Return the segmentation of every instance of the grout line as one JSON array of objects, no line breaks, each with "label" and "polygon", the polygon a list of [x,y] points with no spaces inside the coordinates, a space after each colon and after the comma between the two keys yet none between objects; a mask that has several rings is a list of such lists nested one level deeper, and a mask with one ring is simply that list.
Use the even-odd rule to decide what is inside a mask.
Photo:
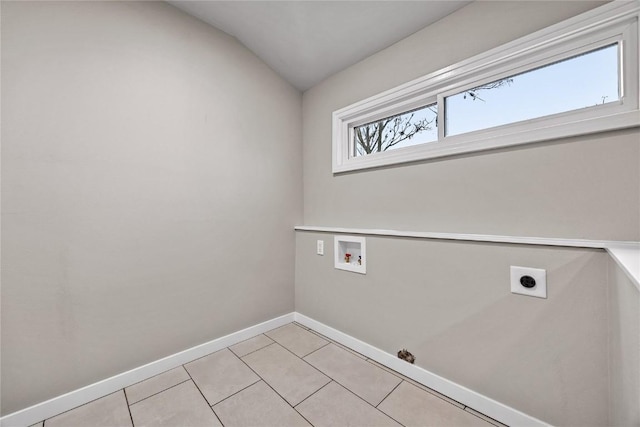
[{"label": "grout line", "polygon": [[[148,396],[144,398],[130,404],[128,405],[131,406],[137,404],[141,402],[159,394],[170,389],[178,386],[182,384],[191,380],[191,378],[182,381],[178,383],[159,391]],[[126,392],[125,390],[125,394],[126,396]]]},{"label": "grout line", "polygon": [[[503,426],[508,427],[507,425],[472,408],[467,406],[465,406],[465,410],[464,411],[494,426],[498,427]],[[469,410],[466,409],[468,408]]]},{"label": "grout line", "polygon": [[330,381],[325,384],[317,390],[312,393],[294,406],[293,407],[294,409],[312,396],[314,395],[327,386],[332,382],[334,382],[334,380],[330,378]]},{"label": "grout line", "polygon": [[291,351],[282,345],[276,342],[274,343],[277,344],[288,352],[290,353],[314,369],[318,372],[330,379],[332,378],[330,377],[316,367],[311,364],[303,358],[302,358]]},{"label": "grout line", "polygon": [[248,341],[256,338],[260,336],[260,335],[264,335],[266,336],[263,332],[262,334],[258,334],[254,336],[244,340],[232,345],[233,346],[226,347],[229,348],[232,352],[231,347],[244,343]]},{"label": "grout line", "polygon": [[52,416],[44,420],[43,421],[43,426],[45,421],[48,419],[51,419],[58,416],[74,410],[87,405],[105,397],[109,396],[118,392],[120,390],[116,390],[116,391],[103,395],[83,404],[77,406],[59,413]]},{"label": "grout line", "polygon": [[[123,388],[122,390],[125,397],[125,402],[126,400],[127,407],[130,417],[132,425],[132,427],[135,427],[135,424],[133,420],[128,399],[125,389]],[[43,426],[44,427],[44,423]]]},{"label": "grout line", "polygon": [[205,401],[209,406],[212,411],[216,417],[217,419],[217,416],[213,410],[212,406],[210,405],[208,400],[206,398],[197,384],[193,379],[193,378],[184,365],[182,365],[187,372],[191,380],[197,389],[205,400]]},{"label": "grout line", "polygon": [[[403,424],[396,420],[395,419],[379,409],[374,405],[366,400],[350,389],[347,386],[332,378],[332,380],[345,389],[373,408],[378,411],[384,414],[395,421],[402,425]],[[398,387],[399,384],[394,387],[394,389]]]},{"label": "grout line", "polygon": [[[334,382],[347,390],[351,393],[358,397],[358,399],[364,400],[369,405],[378,410],[375,406],[363,399],[345,386],[333,378],[323,372],[278,342],[274,341],[271,345],[275,344],[287,351],[297,358],[305,363],[329,379],[327,383],[296,404],[296,406],[308,399],[311,396],[315,394],[333,381]],[[243,362],[265,382],[276,394],[284,399],[291,407],[295,409],[293,405],[272,387],[271,386],[268,381],[263,378],[255,371],[243,360]],[[323,346],[324,347],[330,344],[333,344],[333,340]],[[380,411],[381,412],[384,414],[384,412]]]},{"label": "grout line", "polygon": [[[328,375],[308,362],[304,358],[331,344],[335,344],[338,347],[353,354],[353,350],[349,351],[350,349],[319,333],[309,328],[304,329],[321,338],[327,340],[327,343],[320,347],[303,356],[299,356],[287,348],[264,333],[255,336],[263,335],[274,341],[241,357],[234,353],[229,346],[186,363],[180,366],[187,372],[189,379],[188,379],[144,398],[130,405],[129,404],[125,389],[122,389],[124,394],[132,423],[133,425],[133,420],[130,409],[131,406],[158,394],[189,381],[192,381],[206,402],[209,403],[199,387],[185,366],[192,362],[223,350],[227,349],[256,375],[259,379],[251,384],[217,402],[209,405],[216,418],[224,425],[213,408],[213,407],[238,394],[261,381],[262,381],[293,409],[306,421],[313,426],[311,422],[298,411],[297,407],[333,382],[334,382],[356,397],[387,417],[403,425],[388,414],[378,408],[403,382],[416,386],[401,376],[390,368],[387,372],[400,379],[400,382],[375,406],[338,381]],[[264,349],[275,344],[276,344],[329,379],[328,382],[299,402],[294,406],[278,392],[246,362],[242,359],[251,354]],[[382,369],[376,362],[369,358],[360,358],[375,367]],[[451,403],[434,393],[429,393],[450,404]],[[482,418],[469,411],[465,411],[481,419]],[[241,342],[247,341],[256,337],[253,337]],[[153,378],[161,373],[148,378]],[[462,410],[467,408],[465,405]],[[427,389],[423,391],[429,392]],[[296,322],[291,323],[296,324]]]},{"label": "grout line", "polygon": [[[287,326],[292,325],[294,324],[294,320],[290,322],[285,324],[268,330],[263,333],[263,334],[268,336],[267,334],[278,330],[286,327]],[[271,338],[270,336],[269,338]]]},{"label": "grout line", "polygon": [[[291,323],[327,341],[327,343],[303,356],[298,355],[264,333],[249,338],[236,344],[248,341],[262,335],[273,341],[240,357],[231,350],[231,345],[187,362],[179,366],[187,372],[189,378],[130,404],[127,396],[126,387],[114,392],[99,397],[91,401],[55,415],[50,418],[57,416],[84,406],[122,390],[124,394],[132,425],[135,427],[130,407],[134,405],[159,394],[190,381],[194,384],[198,391],[208,404],[214,415],[223,426],[222,420],[218,416],[213,407],[236,395],[262,381],[293,409],[306,421],[313,426],[311,422],[298,411],[297,407],[333,382],[343,388],[356,397],[387,417],[402,425],[404,425],[385,412],[378,408],[403,382],[414,386],[488,423],[492,420],[499,426],[499,422],[471,408],[435,391],[424,385],[406,377],[392,369],[375,361],[356,352],[348,347],[296,322]],[[367,362],[374,367],[381,369],[401,380],[377,405],[372,404],[347,387],[304,359],[318,351],[332,344]],[[243,358],[268,347],[276,344],[330,380],[294,406],[277,391],[246,362]],[[251,384],[215,403],[210,404],[186,367],[186,365],[226,349],[229,351],[254,373],[259,379]],[[178,366],[132,384],[130,387],[178,368]],[[44,427],[48,418],[42,421]],[[452,401],[462,406],[454,405]]]},{"label": "grout line", "polygon": [[210,407],[211,409],[214,414],[214,415],[218,420],[223,427],[224,427],[224,423],[223,425],[222,421],[215,411],[211,405]]},{"label": "grout line", "polygon": [[220,422],[223,426],[224,427],[224,425],[215,412],[209,402],[204,395],[200,389],[197,384],[193,379],[188,371],[184,365],[182,365],[185,370],[188,374],[190,378],[194,385],[205,401],[208,405],[214,415]]},{"label": "grout line", "polygon": [[207,354],[197,358],[191,360],[181,365],[186,371],[186,365],[209,356],[213,355],[213,354],[217,353],[226,349],[230,351],[228,346],[220,349]]},{"label": "grout line", "polygon": [[124,387],[125,389],[129,387],[131,387],[145,381],[156,377],[164,374],[168,372],[178,368],[179,367],[175,367],[164,371],[162,372],[146,378],[128,386]]},{"label": "grout line", "polygon": [[[287,404],[295,411],[306,421],[313,427],[314,425],[303,415],[286,399],[279,393],[263,378],[244,361],[245,360],[239,359],[250,369],[271,389]],[[328,377],[329,381],[309,396],[303,400],[303,401],[321,389],[331,382],[331,378]],[[281,345],[275,341],[271,344],[276,344]],[[301,400],[296,406],[303,402]],[[304,360],[297,356],[299,360]]]},{"label": "grout line", "polygon": [[[449,397],[438,393],[434,391],[430,388],[419,383],[412,383],[413,380],[410,381],[406,378],[392,369],[385,366],[387,369],[384,369],[377,365],[385,365],[380,364],[372,359],[368,358],[362,359],[360,358],[375,367],[383,370],[401,380],[379,403],[375,406],[365,400],[368,404],[379,410],[377,407],[398,387],[404,382],[414,386],[421,390],[430,394],[453,406],[458,409],[464,410],[465,405],[460,404],[463,408],[452,403],[452,401],[458,402]],[[348,347],[336,342],[325,336],[317,332],[312,329],[309,329],[310,332],[314,333],[322,338],[323,337],[333,343],[338,347],[353,354],[354,350],[349,349]],[[357,394],[341,383],[324,372],[320,371],[325,375],[332,379],[332,380],[346,389],[355,395],[359,397]],[[425,391],[422,387],[429,389]],[[308,363],[305,359],[301,359]],[[447,398],[447,399],[443,398],[443,396]],[[389,415],[385,413],[385,415]],[[416,385],[419,384],[420,386]],[[394,421],[398,422],[397,420]]]},{"label": "grout line", "polygon": [[[337,381],[337,380],[333,379],[334,383],[335,382],[357,398],[358,399],[364,402],[375,410],[386,416],[399,424],[399,425],[403,426],[405,425],[399,422],[399,421],[392,417],[388,414],[379,409],[375,406],[348,388]],[[397,386],[393,388],[395,389],[399,386]]]},{"label": "grout line", "polygon": [[259,377],[259,379],[252,383],[235,392],[224,398],[210,405],[212,407],[219,404],[232,397],[238,394],[256,384],[262,380],[263,379]]},{"label": "grout line", "polygon": [[310,330],[311,329],[307,327],[298,322],[295,321],[293,322],[292,323],[306,330]]},{"label": "grout line", "polygon": [[[372,359],[368,358],[369,359],[365,360],[374,366],[384,370],[393,375],[408,383],[458,408],[464,410],[466,406],[452,398],[436,391],[429,387],[401,374],[394,370]],[[460,406],[457,405],[452,402],[457,402]]]},{"label": "grout line", "polygon": [[[336,383],[365,402],[372,407],[377,410],[389,417],[393,419],[392,417],[391,417],[387,414],[381,411],[375,406],[348,388],[348,387],[319,369],[312,365],[307,361],[304,359],[300,359],[302,360],[322,374],[329,378],[332,381]],[[400,385],[399,384],[394,387],[394,389],[398,387]],[[394,421],[395,421],[402,425],[401,423],[394,419]],[[400,382],[401,383],[403,382],[402,378]]]},{"label": "grout line", "polygon": [[304,360],[304,358],[314,353],[331,344],[332,344],[331,342],[327,342],[327,343],[318,348],[303,356],[297,356],[300,358]]},{"label": "grout line", "polygon": [[335,341],[328,337],[312,329],[308,329],[308,331],[319,337],[329,341],[331,342],[335,342]]},{"label": "grout line", "polygon": [[312,329],[308,329],[308,331],[313,333],[321,338],[322,338],[348,351],[358,357],[364,360],[368,360],[368,358],[362,354],[341,343],[330,338],[317,332]]},{"label": "grout line", "polygon": [[374,407],[378,408],[386,399],[387,398],[405,381],[403,380],[401,380],[377,405]]},{"label": "grout line", "polygon": [[233,352],[233,350],[230,350],[235,356],[241,359],[249,355],[266,348],[276,343],[273,339],[272,342],[258,349],[252,351],[242,356],[240,356]]},{"label": "grout line", "polygon": [[305,401],[317,393],[321,390],[326,387],[334,381],[330,377],[330,381],[308,396],[300,402],[294,406],[293,407],[294,410],[305,420],[313,427],[313,423],[302,414],[297,408],[300,405]]},{"label": "grout line", "polygon": [[[271,339],[272,339],[273,343],[277,343],[284,348],[297,357],[304,360],[304,358],[317,351],[325,347],[330,344],[335,342],[327,337],[321,336],[314,331],[294,321],[288,324],[275,329],[276,330],[285,327],[283,326],[293,325],[297,326],[307,332],[310,332],[320,338],[327,342],[327,343],[316,349],[302,356],[297,355],[273,338],[265,334],[264,335]],[[271,332],[270,330],[266,332]]]},{"label": "grout line", "polygon": [[310,421],[294,407],[293,410],[297,413],[312,427],[314,427],[314,426]]},{"label": "grout line", "polygon": [[[294,408],[292,404],[279,393],[263,378],[245,361],[241,359],[240,360],[253,372],[270,388],[281,398],[291,407]],[[275,341],[274,344],[278,344]]]}]

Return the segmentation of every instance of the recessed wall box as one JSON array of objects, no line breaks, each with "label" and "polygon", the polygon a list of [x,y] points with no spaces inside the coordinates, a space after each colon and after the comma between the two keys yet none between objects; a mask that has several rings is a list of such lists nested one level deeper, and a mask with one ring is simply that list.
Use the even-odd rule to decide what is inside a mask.
[{"label": "recessed wall box", "polygon": [[334,239],[335,246],[334,250],[335,258],[334,264],[335,268],[362,274],[366,274],[366,241],[365,237],[347,236],[335,236]]},{"label": "recessed wall box", "polygon": [[541,298],[547,298],[546,274],[546,270],[542,269],[524,267],[514,266],[510,266],[511,292],[513,293],[531,296]]}]

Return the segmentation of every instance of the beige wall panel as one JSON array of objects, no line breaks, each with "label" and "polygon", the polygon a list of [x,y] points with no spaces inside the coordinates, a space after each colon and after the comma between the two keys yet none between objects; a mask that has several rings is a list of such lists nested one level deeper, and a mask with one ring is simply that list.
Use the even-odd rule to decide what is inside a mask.
[{"label": "beige wall panel", "polygon": [[640,295],[636,286],[611,258],[608,265],[608,272],[610,295],[610,349],[611,395],[611,424],[618,426],[635,426],[640,425]]},{"label": "beige wall panel", "polygon": [[[296,311],[306,315],[392,354],[405,347],[417,357],[416,365],[553,425],[603,426],[608,424],[607,299],[607,254],[602,251],[499,244],[488,244],[375,237],[367,237],[367,275],[333,269],[333,235],[298,231],[297,239],[296,284]],[[548,299],[511,294],[509,281],[511,265],[547,269]],[[325,256],[315,255],[317,239],[325,240]]]},{"label": "beige wall panel", "polygon": [[293,310],[294,225],[302,220],[301,154],[301,95],[234,39],[162,2],[2,2],[2,411],[3,415]]},{"label": "beige wall panel", "polygon": [[336,175],[332,175],[331,113],[336,110],[568,18],[601,4],[596,2],[485,2],[473,3],[390,47],[327,79],[303,94],[304,140],[304,221],[308,225],[393,229],[426,231],[618,240],[640,240],[640,133],[637,129],[617,131],[415,163]]}]

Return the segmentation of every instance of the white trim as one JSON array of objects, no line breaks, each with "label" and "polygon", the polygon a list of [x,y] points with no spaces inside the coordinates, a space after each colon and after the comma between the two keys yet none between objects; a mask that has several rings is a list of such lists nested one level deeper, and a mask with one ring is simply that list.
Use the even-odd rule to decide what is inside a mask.
[{"label": "white trim", "polygon": [[309,226],[296,226],[295,231],[304,231],[328,233],[351,234],[415,238],[443,240],[472,241],[478,242],[501,243],[567,247],[586,248],[605,249],[613,247],[620,248],[640,249],[640,242],[632,241],[613,241],[539,237],[515,236],[490,235],[453,233],[409,231],[382,229],[370,229],[352,228]]},{"label": "white trim", "polygon": [[99,398],[176,367],[224,348],[228,347],[255,336],[294,321],[295,313],[292,312],[205,343],[177,353],[84,387],[16,412],[12,413],[0,418],[0,426],[26,426],[31,425]]},{"label": "white trim", "polygon": [[297,312],[294,315],[295,321],[316,331],[358,352],[369,358],[390,368],[424,385],[499,421],[508,425],[519,426],[548,426],[549,424],[526,414],[458,384],[446,379],[427,370],[399,359],[395,356],[304,315]]},{"label": "white trim", "polygon": [[[638,78],[638,48],[639,44],[638,25],[640,1],[612,2],[514,41],[343,108],[333,112],[332,157],[332,172],[336,173],[400,163],[434,158],[567,137],[640,126],[640,116]],[[548,62],[570,57],[577,52],[606,42],[618,42],[623,58],[622,65],[621,100],[593,108],[582,109],[453,136],[444,136],[445,112],[443,101],[445,97],[485,82],[498,80]],[[355,126],[425,105],[437,98],[440,125],[438,142],[428,143],[357,157],[350,155],[351,140],[349,131]]]},{"label": "white trim", "polygon": [[292,312],[194,347],[73,391],[0,418],[0,426],[25,426],[34,424],[129,386],[158,374],[273,329],[295,321],[324,335],[407,377],[412,379],[478,411],[508,425],[526,426],[549,426],[542,421],[417,366],[402,361],[395,356],[324,324],[297,312]]},{"label": "white trim", "polygon": [[605,248],[609,254],[625,273],[640,292],[640,248],[636,247],[616,246],[612,246]]},{"label": "white trim", "polygon": [[620,266],[634,284],[640,291],[640,242],[634,241],[616,241],[535,237],[469,234],[453,233],[408,231],[392,230],[310,226],[296,226],[294,230],[299,231],[330,233],[368,235],[377,236],[415,238],[439,240],[469,241],[476,242],[499,243],[532,245],[599,249],[606,250],[609,254]]}]

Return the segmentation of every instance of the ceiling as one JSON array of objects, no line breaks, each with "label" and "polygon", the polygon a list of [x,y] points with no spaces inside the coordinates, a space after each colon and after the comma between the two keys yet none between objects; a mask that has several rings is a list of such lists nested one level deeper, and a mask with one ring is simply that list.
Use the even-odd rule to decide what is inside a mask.
[{"label": "ceiling", "polygon": [[405,1],[401,0],[369,1],[185,1],[173,0],[169,3],[235,37],[285,79],[300,90],[306,90],[331,75],[387,47],[464,6],[471,1]]}]

